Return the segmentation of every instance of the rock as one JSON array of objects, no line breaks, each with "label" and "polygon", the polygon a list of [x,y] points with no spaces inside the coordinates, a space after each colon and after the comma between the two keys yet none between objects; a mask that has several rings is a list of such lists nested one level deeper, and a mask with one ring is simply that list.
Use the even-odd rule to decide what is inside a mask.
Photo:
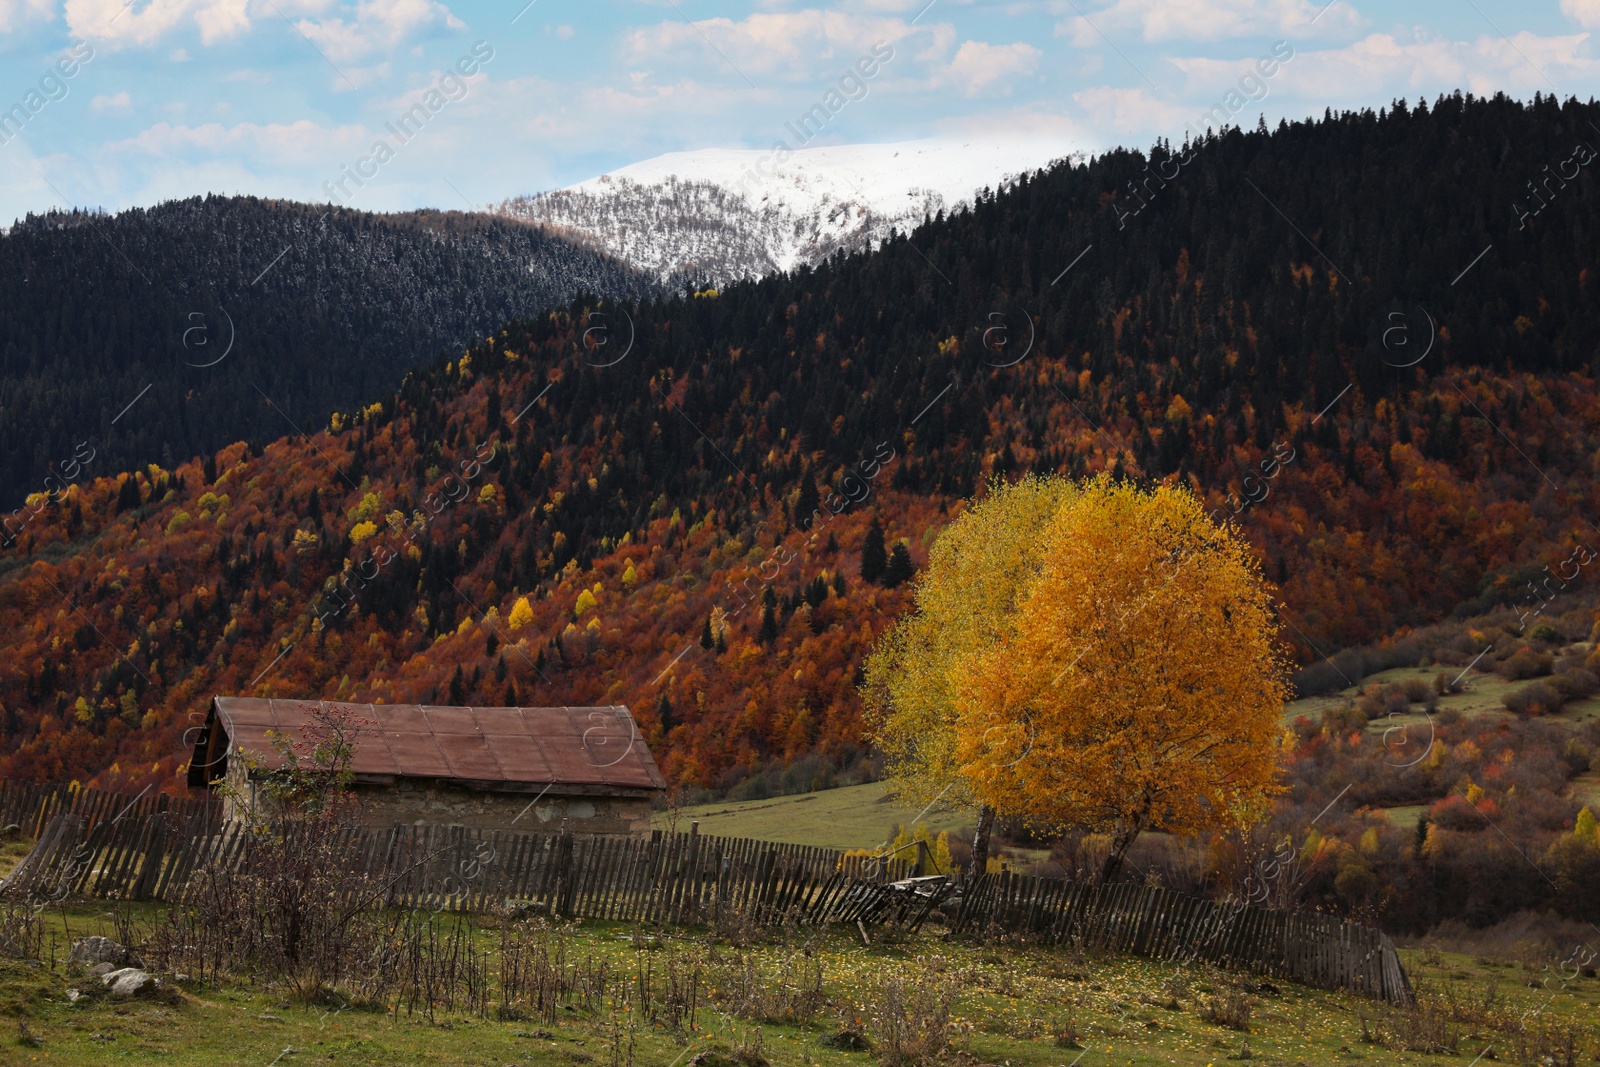
[{"label": "rock", "polygon": [[84,996],[77,988],[68,988],[65,994],[69,1003],[75,1003]]},{"label": "rock", "polygon": [[121,968],[128,963],[130,954],[128,949],[116,942],[101,936],[91,936],[75,940],[69,954],[68,963],[90,967],[103,963],[109,963]]},{"label": "rock", "polygon": [[100,979],[109,989],[113,997],[126,998],[156,991],[160,982],[144,971],[131,966],[103,974]]},{"label": "rock", "polygon": [[113,963],[99,963],[89,969],[89,975],[96,977],[100,977],[118,968]]}]

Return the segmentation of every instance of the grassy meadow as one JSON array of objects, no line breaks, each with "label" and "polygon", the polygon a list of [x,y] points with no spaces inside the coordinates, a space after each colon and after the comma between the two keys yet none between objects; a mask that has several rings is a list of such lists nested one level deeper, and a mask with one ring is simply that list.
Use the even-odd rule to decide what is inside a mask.
[{"label": "grassy meadow", "polygon": [[[1556,979],[1534,959],[1499,961],[1421,951],[1404,953],[1422,1005],[1410,1013],[1352,996],[1142,960],[1085,956],[1069,950],[951,943],[935,928],[866,946],[854,931],[785,931],[741,947],[701,930],[643,932],[617,923],[584,922],[564,927],[568,966],[594,972],[602,961],[614,977],[601,995],[571,999],[545,1019],[519,1009],[425,1014],[385,1005],[351,1005],[331,991],[312,1004],[248,981],[206,986],[178,980],[167,998],[115,1001],[98,990],[99,981],[62,963],[69,937],[112,932],[108,914],[82,907],[50,912],[45,963],[0,960],[0,1064],[104,1065],[108,1064],[261,1065],[317,1063],[391,1065],[664,1067],[695,1061],[702,1067],[845,1067],[900,1062],[900,1067],[941,1062],[1018,1067],[1212,1065],[1243,1058],[1280,1065],[1467,1064],[1480,1055],[1504,1063],[1563,1062],[1569,1035],[1577,1064],[1594,1061],[1600,979]],[[669,1019],[669,972],[680,1010],[692,1000],[694,1009]],[[639,974],[648,968],[653,999],[641,997]],[[850,1049],[855,1034],[867,1035],[873,1049]],[[497,932],[479,934],[487,951],[499,944]],[[689,973],[699,974],[696,992],[685,995]]]},{"label": "grassy meadow", "polygon": [[973,821],[970,812],[937,804],[928,811],[896,804],[882,781],[801,794],[738,802],[716,802],[656,812],[651,822],[654,829],[685,831],[697,820],[701,833],[751,838],[839,849],[879,847],[893,835],[893,826],[921,821],[932,831],[954,830]]}]

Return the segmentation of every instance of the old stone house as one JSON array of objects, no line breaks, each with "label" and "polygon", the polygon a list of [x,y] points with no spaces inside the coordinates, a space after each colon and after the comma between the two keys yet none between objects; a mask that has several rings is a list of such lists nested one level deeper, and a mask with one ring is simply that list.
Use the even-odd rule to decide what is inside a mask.
[{"label": "old stone house", "polygon": [[[455,824],[489,829],[550,830],[611,834],[648,832],[652,802],[665,791],[664,780],[627,707],[452,707],[350,704],[341,707],[378,724],[357,732],[352,757],[353,785],[368,825]],[[238,819],[247,813],[238,808],[266,802],[259,780],[261,773],[281,768],[284,760],[268,735],[297,741],[308,714],[319,702],[216,696],[195,743],[188,774],[189,786],[206,790],[226,781],[225,817]]]}]

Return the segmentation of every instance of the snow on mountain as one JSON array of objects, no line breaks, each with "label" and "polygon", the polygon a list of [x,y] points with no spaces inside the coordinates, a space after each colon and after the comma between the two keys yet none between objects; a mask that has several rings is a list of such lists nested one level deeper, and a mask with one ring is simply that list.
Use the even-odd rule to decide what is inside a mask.
[{"label": "snow on mountain", "polygon": [[669,282],[716,285],[818,262],[839,249],[852,250],[879,243],[893,227],[904,231],[941,210],[948,212],[983,188],[994,188],[1069,155],[1062,145],[1039,141],[938,139],[900,143],[834,146],[793,151],[709,149],[661,155],[563,189],[503,201],[499,213],[546,226],[604,250]]}]

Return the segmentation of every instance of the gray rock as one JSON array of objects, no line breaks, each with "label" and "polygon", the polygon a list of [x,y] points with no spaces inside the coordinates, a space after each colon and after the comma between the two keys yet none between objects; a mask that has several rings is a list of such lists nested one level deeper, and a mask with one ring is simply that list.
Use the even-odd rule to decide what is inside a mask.
[{"label": "gray rock", "polygon": [[158,981],[146,972],[134,967],[127,967],[101,975],[101,980],[109,989],[112,996],[120,998],[132,997],[143,993],[154,992],[159,986]]},{"label": "gray rock", "polygon": [[69,964],[78,964],[88,967],[102,963],[110,963],[119,967],[125,965],[129,958],[129,952],[127,948],[116,942],[101,936],[91,936],[76,940],[71,949],[68,960]]},{"label": "gray rock", "polygon": [[95,977],[99,977],[109,973],[117,969],[116,966],[110,963],[99,963],[89,969],[89,974]]}]

